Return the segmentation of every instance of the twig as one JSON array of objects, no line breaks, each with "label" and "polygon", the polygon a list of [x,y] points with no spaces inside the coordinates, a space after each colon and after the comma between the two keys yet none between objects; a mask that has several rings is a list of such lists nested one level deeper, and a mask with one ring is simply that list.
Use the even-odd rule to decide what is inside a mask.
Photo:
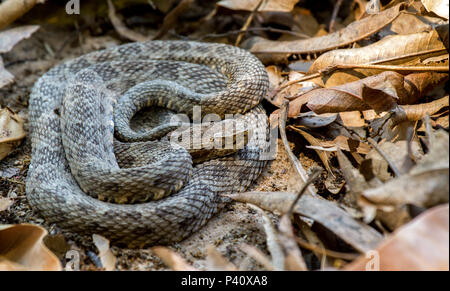
[{"label": "twig", "polygon": [[247,30],[248,27],[251,23],[254,17],[254,16],[261,5],[265,0],[260,0],[258,4],[253,10],[247,19],[245,23],[241,29],[241,33],[239,33],[236,40],[234,45],[237,46],[238,46],[242,39],[244,35],[244,31]]},{"label": "twig", "polygon": [[334,30],[334,26],[336,18],[342,3],[342,0],[337,0],[334,7],[331,18],[329,25],[329,33],[332,33]]},{"label": "twig", "polygon": [[374,148],[386,161],[387,162],[397,178],[401,176],[401,172],[399,171],[395,165],[378,145],[373,139],[369,137],[367,140],[369,141],[369,142]]},{"label": "twig", "polygon": [[197,40],[202,40],[208,38],[218,38],[241,33],[260,31],[266,31],[279,33],[288,34],[301,38],[311,38],[308,35],[287,30],[274,28],[270,27],[256,27],[254,28],[249,28],[245,30],[232,30],[225,33],[217,34],[207,34],[196,39]]},{"label": "twig", "polygon": [[308,186],[311,184],[318,178],[321,171],[319,168],[315,168],[313,173],[309,176],[306,182],[305,182],[300,190],[297,195],[295,199],[292,203],[286,215],[290,217],[292,214],[296,204],[304,193]]},{"label": "twig", "polygon": [[143,41],[149,40],[149,38],[128,28],[123,22],[116,14],[116,11],[114,6],[111,0],[107,0],[108,6],[108,15],[111,22],[114,28],[120,36],[121,36],[127,39],[134,41],[142,42]]},{"label": "twig", "polygon": [[449,72],[449,66],[405,66],[389,65],[367,64],[340,64],[330,67],[326,68],[320,72],[323,74],[328,74],[338,69],[356,69],[354,68],[363,69],[374,69],[378,70],[399,71],[423,72],[431,71],[434,72]]},{"label": "twig", "polygon": [[[284,101],[281,106],[280,111],[279,122],[279,126],[280,134],[285,150],[287,153],[292,166],[293,166],[300,177],[305,184],[309,178],[300,162],[290,149],[287,138],[286,133],[286,125],[287,115],[289,103],[288,101]],[[310,184],[307,189],[311,195],[315,195],[315,191]]]},{"label": "twig", "polygon": [[27,184],[21,181],[9,178],[0,177],[1,180],[7,181],[11,183],[25,185]]},{"label": "twig", "polygon": [[172,27],[174,27],[177,22],[178,18],[187,10],[189,9],[193,2],[193,0],[182,0],[178,5],[167,14],[164,18],[163,23],[161,27],[157,33],[152,39],[153,40],[158,39],[165,35]]}]

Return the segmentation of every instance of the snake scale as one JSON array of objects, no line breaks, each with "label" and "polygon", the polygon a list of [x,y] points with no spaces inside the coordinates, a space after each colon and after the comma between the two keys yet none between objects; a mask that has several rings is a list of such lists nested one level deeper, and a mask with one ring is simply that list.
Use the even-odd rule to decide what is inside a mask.
[{"label": "snake scale", "polygon": [[[48,71],[35,84],[30,95],[29,110],[32,147],[32,158],[27,177],[26,190],[29,203],[48,221],[68,230],[83,234],[101,234],[117,244],[132,247],[159,244],[168,244],[182,240],[203,226],[227,201],[219,194],[243,191],[259,176],[267,162],[261,155],[267,149],[269,132],[266,114],[259,103],[268,89],[268,77],[265,69],[258,59],[246,51],[229,45],[181,41],[151,41],[140,43],[130,43],[87,54],[61,64]],[[199,163],[193,162],[189,150],[172,143],[160,132],[167,133],[168,119],[174,113],[185,113],[192,121],[194,106],[200,106],[202,116],[213,112],[223,118],[227,114],[240,114],[252,132],[244,147],[222,157],[216,157]]]}]

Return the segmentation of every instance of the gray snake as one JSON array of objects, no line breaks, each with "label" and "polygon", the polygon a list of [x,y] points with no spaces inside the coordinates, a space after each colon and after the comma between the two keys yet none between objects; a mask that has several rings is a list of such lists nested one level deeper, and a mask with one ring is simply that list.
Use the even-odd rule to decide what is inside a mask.
[{"label": "gray snake", "polygon": [[[84,234],[100,234],[115,242],[131,247],[178,242],[203,226],[220,208],[225,200],[219,194],[243,191],[259,176],[267,162],[263,155],[268,147],[268,135],[267,116],[259,103],[268,89],[268,78],[264,67],[256,57],[243,50],[229,45],[178,41],[152,41],[141,43],[131,43],[87,54],[61,64],[48,71],[36,82],[30,95],[29,110],[32,147],[32,158],[27,177],[26,188],[28,202],[48,221],[68,230]],[[243,114],[240,118],[248,124],[250,134],[244,147],[221,157],[202,159],[203,150],[196,152],[202,162],[195,162],[183,146],[174,146],[160,133],[148,134],[169,124],[168,119],[174,113],[184,113],[192,119],[194,106],[200,106],[203,115],[214,113],[223,118],[227,114]],[[125,132],[118,141],[118,132]]]}]

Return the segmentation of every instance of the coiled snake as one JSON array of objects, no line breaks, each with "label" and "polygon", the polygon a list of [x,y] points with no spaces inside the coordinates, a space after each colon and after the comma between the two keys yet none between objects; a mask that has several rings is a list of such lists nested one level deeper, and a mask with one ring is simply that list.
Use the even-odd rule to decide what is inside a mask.
[{"label": "coiled snake", "polygon": [[[32,159],[27,176],[26,191],[31,206],[39,211],[48,221],[68,230],[86,234],[100,234],[116,242],[133,248],[151,244],[164,244],[180,241],[203,226],[218,210],[223,201],[219,194],[242,191],[258,177],[267,161],[262,156],[268,145],[267,116],[259,103],[268,89],[268,78],[265,69],[258,59],[246,51],[229,45],[178,41],[152,41],[143,43],[131,43],[87,54],[59,65],[44,74],[35,84],[30,97],[29,109],[32,145]],[[164,135],[175,128],[168,120],[174,113],[185,113],[192,121],[196,105],[201,109],[201,117],[214,113],[223,118],[227,114],[243,114],[240,118],[249,126],[246,146],[232,153],[225,151],[226,156],[202,160],[203,150],[196,150],[201,162],[195,165],[186,149],[169,141]]]}]

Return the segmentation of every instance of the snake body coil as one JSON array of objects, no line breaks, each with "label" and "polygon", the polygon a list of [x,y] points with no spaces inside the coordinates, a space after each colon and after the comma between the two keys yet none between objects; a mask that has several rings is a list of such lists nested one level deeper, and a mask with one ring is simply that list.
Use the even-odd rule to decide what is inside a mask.
[{"label": "snake body coil", "polygon": [[[32,158],[26,184],[27,197],[32,207],[37,210],[49,221],[69,230],[85,234],[99,234],[130,247],[139,247],[150,244],[165,244],[181,240],[200,228],[217,212],[223,201],[219,194],[243,191],[258,177],[267,161],[261,156],[268,146],[268,131],[266,114],[259,104],[268,87],[268,79],[265,69],[258,59],[246,51],[227,45],[177,41],[153,41],[142,43],[132,43],[88,54],[62,64],[50,70],[37,81],[31,93],[29,110],[32,142]],[[253,133],[244,147],[233,154],[194,165],[186,149],[154,137],[147,141],[132,143],[126,137],[119,141],[114,137],[114,127],[129,125],[128,134],[142,136],[167,122],[170,112],[184,113],[192,118],[194,106],[200,106],[202,114],[215,113],[222,117],[226,114],[241,114]],[[126,102],[127,96],[138,98],[145,95],[152,101],[131,99]],[[157,109],[139,110],[147,105],[161,107]],[[136,110],[143,113],[135,118],[129,123]]]}]

